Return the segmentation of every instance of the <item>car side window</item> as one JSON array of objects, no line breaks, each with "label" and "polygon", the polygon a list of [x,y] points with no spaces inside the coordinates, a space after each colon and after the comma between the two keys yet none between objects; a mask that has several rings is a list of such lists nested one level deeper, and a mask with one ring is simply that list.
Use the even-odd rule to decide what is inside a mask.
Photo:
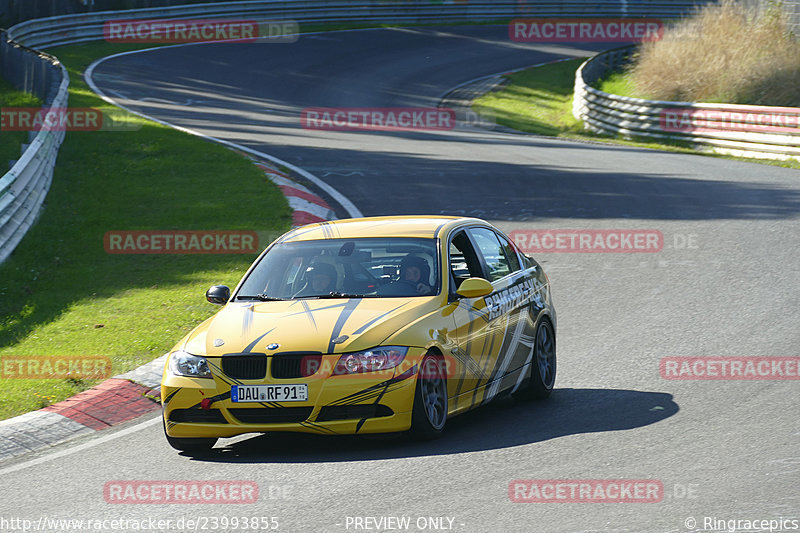
[{"label": "car side window", "polygon": [[502,235],[496,233],[495,235],[498,237],[507,260],[511,271],[514,272],[520,270],[521,268],[519,257],[514,246]]},{"label": "car side window", "polygon": [[483,277],[482,267],[478,258],[467,235],[464,231],[461,231],[454,236],[449,245],[449,262],[451,274],[451,278],[455,285],[455,291],[465,279],[472,277]]},{"label": "car side window", "polygon": [[[470,232],[478,248],[479,252],[483,257],[489,271],[489,281],[493,282],[511,273],[512,271],[511,266],[501,243],[494,231],[487,228],[470,228]],[[516,270],[519,268],[518,261]]]}]

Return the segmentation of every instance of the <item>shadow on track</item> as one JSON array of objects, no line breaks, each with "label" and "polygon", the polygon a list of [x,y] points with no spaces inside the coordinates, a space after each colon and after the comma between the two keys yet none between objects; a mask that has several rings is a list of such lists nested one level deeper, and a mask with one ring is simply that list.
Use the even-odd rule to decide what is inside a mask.
[{"label": "shadow on track", "polygon": [[635,429],[659,422],[677,413],[679,408],[669,393],[615,389],[567,389],[555,389],[549,400],[539,402],[517,401],[510,398],[500,399],[476,410],[449,420],[443,438],[428,442],[415,442],[401,435],[321,436],[308,434],[276,433],[259,435],[252,438],[217,447],[209,454],[193,456],[192,460],[225,463],[305,463],[374,460],[421,456],[443,455],[506,448],[540,442],[560,437],[577,434]]}]

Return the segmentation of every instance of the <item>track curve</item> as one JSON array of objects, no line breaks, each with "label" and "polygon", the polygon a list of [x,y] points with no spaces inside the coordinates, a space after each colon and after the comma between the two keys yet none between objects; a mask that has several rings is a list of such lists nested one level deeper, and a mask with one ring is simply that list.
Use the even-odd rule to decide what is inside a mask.
[{"label": "track curve", "polygon": [[[322,438],[285,435],[230,439],[218,455],[194,460],[173,453],[153,423],[62,447],[62,454],[33,463],[0,464],[5,486],[14,487],[16,506],[0,500],[0,515],[100,518],[262,514],[281,517],[281,531],[348,531],[347,517],[410,516],[452,518],[453,531],[690,531],[688,519],[731,519],[799,518],[800,438],[795,410],[799,381],[666,381],[659,376],[659,359],[670,356],[797,356],[800,337],[797,327],[800,225],[800,171],[707,157],[465,129],[443,132],[326,132],[301,129],[298,116],[304,107],[432,107],[449,88],[472,78],[543,61],[592,53],[587,47],[509,44],[504,27],[474,26],[460,28],[365,30],[308,36],[291,45],[214,44],[166,48],[109,59],[96,66],[93,77],[100,89],[126,106],[168,122],[273,155],[309,171],[343,193],[366,215],[412,213],[465,214],[487,218],[506,231],[536,228],[654,228],[664,235],[664,250],[655,254],[537,254],[550,274],[559,315],[559,372],[552,400],[541,404],[501,401],[454,420],[445,437],[431,444],[414,444],[381,439]],[[254,479],[263,487],[290,487],[282,496],[247,506],[113,506],[103,501],[103,485],[114,479]],[[508,485],[514,479],[622,479],[658,479],[664,484],[664,501],[650,504],[537,504],[509,502]]]}]

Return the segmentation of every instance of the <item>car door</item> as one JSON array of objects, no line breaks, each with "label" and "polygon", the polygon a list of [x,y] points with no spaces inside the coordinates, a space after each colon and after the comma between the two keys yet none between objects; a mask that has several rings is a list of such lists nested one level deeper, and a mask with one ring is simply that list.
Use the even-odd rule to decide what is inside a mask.
[{"label": "car door", "polygon": [[459,307],[454,313],[459,355],[470,360],[465,366],[472,372],[463,380],[462,389],[457,397],[458,406],[472,406],[489,401],[500,392],[514,388],[521,380],[525,365],[531,361],[534,342],[534,326],[528,306],[536,288],[521,269],[520,262],[516,252],[507,240],[488,227],[469,227],[465,232],[473,258],[475,272],[493,284],[494,292],[483,298],[459,298]]},{"label": "car door", "polygon": [[446,249],[448,253],[448,313],[452,314],[454,325],[453,335],[456,347],[450,353],[452,364],[448,372],[448,394],[451,413],[461,412],[475,406],[480,400],[476,395],[477,384],[486,379],[486,358],[479,355],[492,352],[491,340],[493,336],[489,331],[488,312],[483,298],[462,298],[455,293],[463,280],[473,277],[485,278],[486,274],[481,260],[466,229],[461,229],[450,236]]}]

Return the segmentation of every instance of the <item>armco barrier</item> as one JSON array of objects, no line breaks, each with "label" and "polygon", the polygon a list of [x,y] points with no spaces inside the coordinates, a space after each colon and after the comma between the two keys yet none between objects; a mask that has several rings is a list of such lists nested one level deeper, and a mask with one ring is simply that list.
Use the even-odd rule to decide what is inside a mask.
[{"label": "armco barrier", "polygon": [[590,86],[608,71],[622,66],[630,57],[636,47],[630,46],[601,53],[585,61],[576,72],[573,105],[573,115],[584,122],[585,126],[592,131],[630,137],[679,140],[709,147],[716,152],[745,157],[768,159],[800,159],[800,108],[648,100],[615,95],[604,92]]},{"label": "armco barrier", "polygon": [[[44,129],[30,134],[32,139],[20,158],[4,176],[0,177],[0,263],[6,259],[36,220],[51,182],[57,153],[65,135],[65,131],[48,131]],[[18,88],[36,95],[44,101],[44,108],[63,108],[67,106],[68,75],[65,68],[53,57],[26,48],[6,40],[5,32],[0,32],[0,65],[4,77]]]},{"label": "armco barrier", "polygon": [[11,29],[12,39],[32,47],[42,47],[100,39],[103,35],[103,24],[106,20],[153,18],[228,18],[247,17],[265,20],[291,20],[304,24],[339,22],[411,24],[484,20],[502,20],[518,17],[649,17],[673,18],[712,0],[629,0],[617,2],[598,2],[591,0],[556,1],[524,0],[473,1],[454,3],[435,3],[428,0],[372,0],[368,1],[318,0],[255,0],[141,9],[122,11],[111,11],[37,19],[18,24]]},{"label": "armco barrier", "polygon": [[[326,23],[389,23],[408,24],[431,23],[454,23],[468,21],[508,20],[517,17],[648,17],[673,18],[712,0],[621,0],[617,2],[597,2],[593,0],[512,0],[453,2],[433,2],[428,0],[257,0],[184,5],[120,11],[108,11],[28,20],[12,27],[9,32],[12,43],[4,43],[6,48],[19,48],[16,42],[31,48],[42,48],[103,39],[103,29],[105,21],[125,19],[192,19],[248,18],[262,20],[291,20],[301,24]],[[0,179],[0,263],[8,256],[34,221],[48,189],[58,148],[65,132],[44,132],[40,131],[14,168]],[[60,69],[58,91],[48,103],[55,107],[66,105],[68,79],[65,69],[54,60],[42,57],[42,61]],[[23,69],[20,65],[5,64],[4,69]]]}]

